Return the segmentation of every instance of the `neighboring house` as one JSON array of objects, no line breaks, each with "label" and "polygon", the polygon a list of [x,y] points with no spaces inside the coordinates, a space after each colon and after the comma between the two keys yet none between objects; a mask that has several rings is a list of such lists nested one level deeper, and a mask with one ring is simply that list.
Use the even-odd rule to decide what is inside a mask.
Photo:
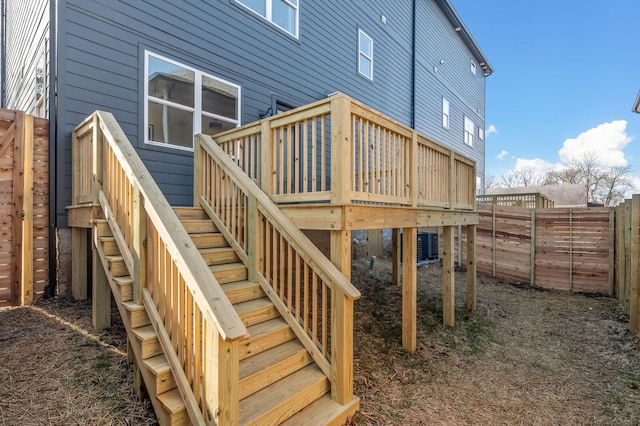
[{"label": "neighboring house", "polygon": [[639,113],[640,115],[640,91],[639,91],[634,104],[633,109],[632,107],[632,112]]},{"label": "neighboring house", "polygon": [[584,185],[578,184],[562,184],[560,185],[552,185],[534,186],[507,188],[491,188],[486,191],[487,195],[494,195],[498,194],[502,195],[511,194],[509,195],[531,193],[539,193],[547,197],[553,201],[555,208],[582,207],[588,207],[587,198],[587,194]]},{"label": "neighboring house", "polygon": [[49,118],[51,131],[51,220],[56,229],[68,226],[66,208],[71,202],[71,130],[95,109],[112,111],[172,205],[192,204],[193,134],[202,132],[212,134],[326,97],[333,92],[343,92],[404,123],[476,161],[478,187],[482,188],[485,170],[485,79],[493,70],[449,0],[353,1],[258,0],[174,1],[156,2],[91,0],[3,0],[2,79],[2,106]]}]

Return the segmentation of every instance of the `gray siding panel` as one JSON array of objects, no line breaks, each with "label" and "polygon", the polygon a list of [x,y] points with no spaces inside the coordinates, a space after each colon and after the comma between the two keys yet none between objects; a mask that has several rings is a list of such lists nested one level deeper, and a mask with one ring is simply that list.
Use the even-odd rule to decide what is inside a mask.
[{"label": "gray siding panel", "polygon": [[[300,38],[296,39],[247,10],[232,0],[212,1],[185,0],[160,2],[89,0],[59,0],[59,96],[60,120],[57,139],[63,142],[59,156],[68,160],[60,163],[59,175],[66,176],[58,188],[66,199],[57,206],[60,220],[64,221],[64,206],[70,203],[70,133],[74,126],[96,108],[113,112],[170,201],[175,204],[191,204],[192,153],[143,144],[143,54],[146,49],[242,86],[242,123],[254,121],[278,99],[297,106],[323,98],[329,93],[341,91],[406,124],[412,123],[412,0],[401,0],[392,3],[380,0],[300,2]],[[436,78],[428,71],[434,58],[464,62],[468,68],[468,51],[432,0],[417,0],[420,10],[419,63],[418,67],[417,122],[420,130],[462,152],[462,125],[453,114],[454,110],[470,114],[477,105],[481,111],[475,114],[484,117],[484,85],[480,91],[474,79],[458,74]],[[374,80],[370,81],[357,74],[357,36],[359,27],[374,39]],[[441,97],[444,91],[451,98],[452,126],[447,135],[439,130]],[[483,119],[473,116],[478,125],[484,125]],[[462,77],[465,87],[454,87]],[[473,155],[479,157],[479,149],[474,149]],[[381,15],[386,16],[386,25],[381,20]],[[478,83],[485,79],[478,75]]]}]

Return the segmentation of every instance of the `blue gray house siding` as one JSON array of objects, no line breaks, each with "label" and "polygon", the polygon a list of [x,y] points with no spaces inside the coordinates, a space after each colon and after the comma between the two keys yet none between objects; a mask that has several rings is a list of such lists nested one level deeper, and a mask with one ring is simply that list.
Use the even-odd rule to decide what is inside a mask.
[{"label": "blue gray house siding", "polygon": [[[233,0],[156,2],[91,0],[58,0],[58,65],[57,226],[66,226],[66,206],[71,203],[71,159],[70,132],[79,122],[96,109],[112,111],[172,204],[192,203],[192,153],[144,144],[143,123],[144,51],[148,50],[241,86],[242,124],[254,121],[278,100],[294,106],[318,100],[333,92],[343,92],[409,125],[413,123],[412,88],[413,51],[412,46],[413,0],[402,0],[392,3],[380,0],[314,2],[301,0],[299,39],[293,37],[245,9]],[[479,142],[471,149],[463,144],[463,115],[472,116],[477,126],[484,126],[484,77],[479,67],[477,76],[469,76],[470,53],[433,0],[416,0],[417,9],[415,126],[427,135],[477,160],[479,175],[484,172],[484,148]],[[359,27],[374,39],[374,79],[370,81],[357,73],[357,40]],[[443,132],[441,121],[443,94],[450,101],[451,127]],[[442,70],[434,75],[432,65],[441,59],[445,60]]]}]

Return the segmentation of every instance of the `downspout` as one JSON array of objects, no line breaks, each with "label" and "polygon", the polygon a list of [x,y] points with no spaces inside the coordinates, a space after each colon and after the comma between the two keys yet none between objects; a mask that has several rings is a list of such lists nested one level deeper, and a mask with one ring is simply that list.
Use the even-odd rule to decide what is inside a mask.
[{"label": "downspout", "polygon": [[56,190],[57,186],[57,164],[56,157],[58,149],[57,142],[57,39],[57,32],[58,0],[50,0],[49,5],[50,10],[49,21],[49,81],[48,94],[49,112],[48,116],[49,122],[49,205],[48,211],[49,215],[49,281],[44,291],[45,298],[56,296],[57,280],[57,246],[56,242],[57,238],[57,194]]},{"label": "downspout", "polygon": [[0,69],[0,78],[1,82],[0,91],[0,107],[6,107],[6,45],[7,42],[6,37],[6,0],[0,0],[1,18],[0,52],[0,60],[1,64]]},{"label": "downspout", "polygon": [[413,0],[412,17],[412,54],[411,89],[411,126],[414,130],[416,127],[416,12],[416,4],[417,0]]}]

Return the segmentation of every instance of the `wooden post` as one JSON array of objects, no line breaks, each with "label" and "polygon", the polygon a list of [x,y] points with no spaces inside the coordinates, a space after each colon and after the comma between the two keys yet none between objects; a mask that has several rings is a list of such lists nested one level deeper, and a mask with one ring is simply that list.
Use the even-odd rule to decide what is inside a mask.
[{"label": "wooden post", "polygon": [[471,311],[476,310],[477,304],[477,287],[476,283],[477,279],[476,268],[476,243],[477,225],[467,225],[467,268],[466,272],[467,276],[467,309]]},{"label": "wooden post", "polygon": [[492,241],[491,239],[492,247],[492,277],[496,277],[496,205],[492,203]]},{"label": "wooden post", "polygon": [[204,380],[205,385],[204,394],[206,409],[205,420],[207,425],[239,425],[239,341],[227,342],[223,340],[212,321],[207,318],[205,325]]},{"label": "wooden post", "polygon": [[341,230],[339,231],[330,231],[330,259],[334,265],[338,268],[347,279],[351,282],[351,242],[350,238],[351,232],[349,231]]},{"label": "wooden post", "polygon": [[456,257],[456,262],[459,267],[462,267],[462,245],[463,247],[462,240],[462,227],[463,226],[459,225],[456,228],[456,251],[455,249]]},{"label": "wooden post", "polygon": [[23,216],[24,188],[23,184],[24,164],[24,138],[25,114],[22,112],[16,112],[14,124],[15,128],[13,146],[13,164],[12,187],[13,200],[12,219],[12,223],[11,227],[12,231],[11,268],[11,304],[15,306],[20,305],[22,301],[22,286],[21,279],[22,275],[23,233]]},{"label": "wooden post", "polygon": [[569,278],[569,291],[573,291],[573,225],[572,210],[573,209],[569,208]]},{"label": "wooden post", "polygon": [[450,203],[449,208],[453,209],[455,204],[456,198],[456,184],[455,161],[455,153],[452,149],[449,153],[449,199]]},{"label": "wooden post", "polygon": [[98,205],[99,201],[98,198],[100,190],[102,189],[103,175],[103,168],[104,164],[103,157],[103,152],[104,146],[103,135],[98,122],[99,119],[97,113],[93,118],[92,156],[92,185],[93,203]]},{"label": "wooden post", "polygon": [[626,273],[625,266],[626,268],[625,253],[625,225],[626,221],[625,212],[625,204],[622,203],[616,207],[616,286],[615,291],[619,303],[622,304],[624,291],[624,285]]},{"label": "wooden post", "polygon": [[609,296],[613,296],[615,293],[615,273],[616,259],[615,255],[616,251],[616,242],[615,238],[616,234],[615,215],[615,208],[610,208],[609,211],[609,274],[608,278],[609,286],[609,290],[608,292]]},{"label": "wooden post", "polygon": [[631,286],[631,278],[633,273],[632,266],[633,261],[632,256],[632,204],[632,199],[625,200],[625,217],[626,219],[624,233],[625,231],[625,267],[626,273],[624,283],[623,305],[627,310],[629,307],[629,301],[630,299],[629,290]]},{"label": "wooden post", "polygon": [[403,244],[402,281],[402,343],[405,350],[411,352],[415,352],[417,345],[417,228],[404,228],[402,239]]},{"label": "wooden post", "polygon": [[143,305],[143,290],[146,286],[147,271],[146,266],[147,257],[146,253],[147,245],[147,216],[144,204],[144,200],[138,187],[134,187],[133,212],[133,270],[133,302],[139,305]]},{"label": "wooden post", "polygon": [[352,142],[351,131],[351,103],[349,98],[340,96],[331,101],[331,196],[331,202],[335,204],[344,205],[350,201],[350,194],[352,190],[352,157],[351,146]]},{"label": "wooden post", "polygon": [[23,191],[23,209],[22,232],[21,275],[20,277],[22,290],[20,296],[21,304],[25,304],[30,303],[33,299],[33,273],[34,269],[33,260],[33,200],[34,160],[34,117],[30,115],[24,115],[23,150],[23,167],[24,173],[22,181]]},{"label": "wooden post", "polygon": [[409,187],[411,202],[412,207],[416,208],[418,203],[419,192],[418,190],[419,186],[418,182],[419,178],[418,171],[418,133],[415,129],[412,132],[412,138],[410,150],[410,154],[407,160],[409,167],[410,179],[409,183]]},{"label": "wooden post", "polygon": [[535,285],[535,269],[536,247],[536,209],[532,207],[531,211],[530,224],[530,285]]},{"label": "wooden post", "polygon": [[202,157],[203,159],[200,137],[194,137],[194,153],[193,186],[193,193],[194,197],[193,202],[194,207],[199,207],[202,193],[202,182],[203,178],[202,173]]},{"label": "wooden post", "polygon": [[111,292],[107,277],[101,263],[97,249],[94,247],[92,251],[92,322],[94,329],[98,330],[110,327],[111,323]]},{"label": "wooden post", "polygon": [[332,399],[338,403],[344,405],[353,399],[353,301],[347,298],[341,290],[334,287],[331,293],[331,364],[332,368],[331,387]]},{"label": "wooden post", "polygon": [[401,261],[400,228],[393,228],[392,233],[392,283],[395,285],[401,285]]},{"label": "wooden post", "polygon": [[87,300],[88,273],[88,258],[87,229],[75,227],[70,230],[72,230],[72,295],[75,300]]},{"label": "wooden post", "polygon": [[637,333],[640,331],[640,325],[638,322],[639,314],[638,310],[639,306],[638,299],[638,285],[640,268],[638,266],[640,250],[639,251],[640,237],[640,194],[635,194],[632,196],[631,219],[631,251],[630,255],[631,259],[631,276],[629,296],[630,328],[632,332]]},{"label": "wooden post", "polygon": [[453,253],[454,247],[454,234],[452,226],[443,226],[443,266],[442,270],[443,278],[443,322],[445,326],[455,326],[455,285],[454,280],[455,276],[454,271],[454,257]]},{"label": "wooden post", "polygon": [[271,128],[271,123],[268,119],[261,123],[261,150],[262,160],[260,182],[261,189],[268,195],[272,195],[276,193],[275,151],[276,147],[273,137],[273,131]]}]

